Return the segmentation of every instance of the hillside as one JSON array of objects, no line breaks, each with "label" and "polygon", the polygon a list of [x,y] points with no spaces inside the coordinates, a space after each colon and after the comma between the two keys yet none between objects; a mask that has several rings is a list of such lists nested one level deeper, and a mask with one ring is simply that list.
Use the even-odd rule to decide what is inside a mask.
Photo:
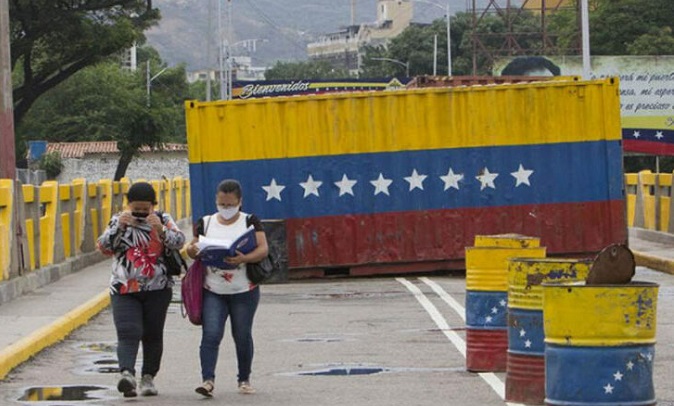
[{"label": "hillside", "polygon": [[[255,66],[273,65],[277,60],[289,60],[306,59],[306,44],[316,39],[321,33],[338,31],[341,26],[350,24],[350,0],[232,0],[234,42],[256,38],[265,41],[259,43],[255,53],[251,53]],[[216,65],[217,53],[215,41],[218,25],[217,13],[219,0],[155,0],[154,5],[160,9],[162,16],[160,24],[147,32],[148,43],[158,49],[164,59],[171,65],[183,62],[187,64],[189,71]],[[376,18],[376,0],[357,0],[356,23],[373,22]],[[445,16],[440,9],[429,5],[418,3],[415,7],[415,21],[425,22]],[[239,49],[237,54],[246,54],[245,49]],[[208,43],[211,37],[210,58]],[[227,1],[223,1],[223,7],[227,7]],[[208,35],[210,23],[212,35]],[[224,22],[226,28],[227,21],[225,17]]]}]

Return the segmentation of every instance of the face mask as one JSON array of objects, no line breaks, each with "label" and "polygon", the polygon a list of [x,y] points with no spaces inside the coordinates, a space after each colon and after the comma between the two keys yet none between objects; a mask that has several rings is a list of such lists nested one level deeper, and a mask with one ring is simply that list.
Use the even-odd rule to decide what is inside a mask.
[{"label": "face mask", "polygon": [[225,208],[219,208],[218,211],[221,217],[222,216],[225,220],[229,220],[233,218],[239,211],[239,206],[235,206],[237,207]]}]

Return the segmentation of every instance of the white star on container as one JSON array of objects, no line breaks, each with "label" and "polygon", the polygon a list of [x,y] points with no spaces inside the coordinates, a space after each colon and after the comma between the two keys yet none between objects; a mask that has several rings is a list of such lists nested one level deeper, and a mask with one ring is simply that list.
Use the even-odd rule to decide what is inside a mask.
[{"label": "white star on container", "polygon": [[306,198],[310,195],[314,195],[320,198],[318,188],[322,185],[322,181],[315,181],[310,173],[306,182],[300,182],[300,186],[304,189],[304,198]]},{"label": "white star on container", "polygon": [[416,169],[414,169],[412,175],[404,178],[409,184],[409,191],[411,191],[415,189],[415,188],[419,188],[420,190],[424,190],[423,185],[424,180],[427,178],[427,175],[422,175],[418,174]]},{"label": "white star on container", "polygon": [[664,138],[663,132],[661,131],[657,131],[655,135],[655,137],[659,140]]},{"label": "white star on container", "polygon": [[634,365],[632,361],[630,361],[626,364],[627,370],[633,370]]},{"label": "white star on container", "polygon": [[388,189],[391,184],[393,181],[389,179],[384,178],[382,173],[380,173],[378,179],[370,181],[370,182],[375,188],[374,194],[375,196],[379,194],[379,193],[383,193],[389,196],[390,196],[389,191]]},{"label": "white star on container", "polygon": [[269,186],[261,186],[267,194],[266,201],[271,201],[269,200],[276,199],[282,201],[281,197],[281,193],[285,188],[285,186],[277,184],[275,178],[272,178],[271,182]]},{"label": "white star on container", "polygon": [[623,374],[619,371],[618,371],[614,374],[613,374],[615,382],[616,381],[621,381],[623,376]]},{"label": "white star on container", "polygon": [[492,318],[491,316],[487,316],[485,319],[486,323],[491,323],[493,319]]},{"label": "white star on container", "polygon": [[520,337],[524,337],[526,334],[526,330],[522,328],[519,333],[520,335]]},{"label": "white star on container", "polygon": [[531,348],[532,344],[533,343],[529,340],[526,340],[524,344],[525,344],[525,348]]},{"label": "white star on container", "polygon": [[354,196],[353,187],[357,182],[356,180],[351,180],[345,175],[347,174],[343,174],[341,181],[335,182],[333,183],[340,189],[339,193],[339,197],[345,194],[349,194],[353,196]]},{"label": "white star on container", "polygon": [[459,181],[463,180],[464,176],[463,174],[455,174],[450,166],[447,175],[443,176],[439,176],[444,183],[444,191],[446,191],[450,188],[454,188],[459,190]]},{"label": "white star on container", "polygon": [[515,187],[519,187],[522,183],[528,186],[532,186],[530,184],[529,178],[534,172],[533,170],[529,170],[525,169],[524,168],[522,164],[521,165],[520,163],[519,168],[516,172],[512,172],[511,175],[516,178],[516,183]]},{"label": "white star on container", "polygon": [[488,187],[496,190],[494,182],[499,175],[498,173],[490,173],[486,166],[483,171],[480,175],[476,176],[476,179],[480,181],[481,185],[480,190],[483,190]]},{"label": "white star on container", "polygon": [[634,131],[633,136],[633,137],[637,139],[641,136],[640,131]]},{"label": "white star on container", "polygon": [[605,394],[612,394],[614,388],[610,383],[603,387],[604,391],[605,389]]}]

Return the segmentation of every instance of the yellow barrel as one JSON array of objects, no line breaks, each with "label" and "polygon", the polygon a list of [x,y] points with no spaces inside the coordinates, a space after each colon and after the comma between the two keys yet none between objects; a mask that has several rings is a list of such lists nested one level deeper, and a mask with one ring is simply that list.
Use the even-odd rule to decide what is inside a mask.
[{"label": "yellow barrel", "polygon": [[492,291],[500,291],[507,292],[508,288],[508,270],[509,260],[513,258],[545,258],[546,252],[546,247],[520,248],[478,247],[466,247],[466,288],[469,290]]},{"label": "yellow barrel", "polygon": [[514,258],[509,261],[508,276],[508,307],[513,308],[539,310],[543,310],[543,295],[542,282],[572,282],[583,281],[587,278],[592,261],[588,259],[542,258]]},{"label": "yellow barrel", "polygon": [[476,235],[474,241],[474,246],[479,247],[489,247],[512,248],[527,248],[540,247],[540,238],[527,236],[513,233],[508,234],[490,235]]},{"label": "yellow barrel", "polygon": [[656,339],[656,323],[658,284],[645,282],[633,282],[625,285],[543,284],[543,310],[545,341],[545,385],[547,405],[603,405],[656,405],[656,399],[653,382],[654,346]]}]

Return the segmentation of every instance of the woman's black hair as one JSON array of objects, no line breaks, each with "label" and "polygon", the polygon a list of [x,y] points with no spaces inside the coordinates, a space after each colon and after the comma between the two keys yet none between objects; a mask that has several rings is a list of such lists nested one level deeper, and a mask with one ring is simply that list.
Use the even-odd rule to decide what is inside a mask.
[{"label": "woman's black hair", "polygon": [[500,74],[503,76],[520,75],[529,75],[530,72],[544,69],[549,71],[554,76],[559,76],[561,73],[561,69],[547,58],[540,56],[533,56],[529,57],[518,57],[509,62]]},{"label": "woman's black hair", "polygon": [[132,184],[127,193],[127,201],[130,203],[136,201],[149,202],[155,205],[157,204],[156,199],[156,194],[154,189],[150,183],[144,182],[139,182]]},{"label": "woman's black hair", "polygon": [[240,184],[238,181],[231,179],[225,179],[218,184],[217,191],[219,193],[232,193],[236,195],[239,200],[242,196],[242,189]]}]

